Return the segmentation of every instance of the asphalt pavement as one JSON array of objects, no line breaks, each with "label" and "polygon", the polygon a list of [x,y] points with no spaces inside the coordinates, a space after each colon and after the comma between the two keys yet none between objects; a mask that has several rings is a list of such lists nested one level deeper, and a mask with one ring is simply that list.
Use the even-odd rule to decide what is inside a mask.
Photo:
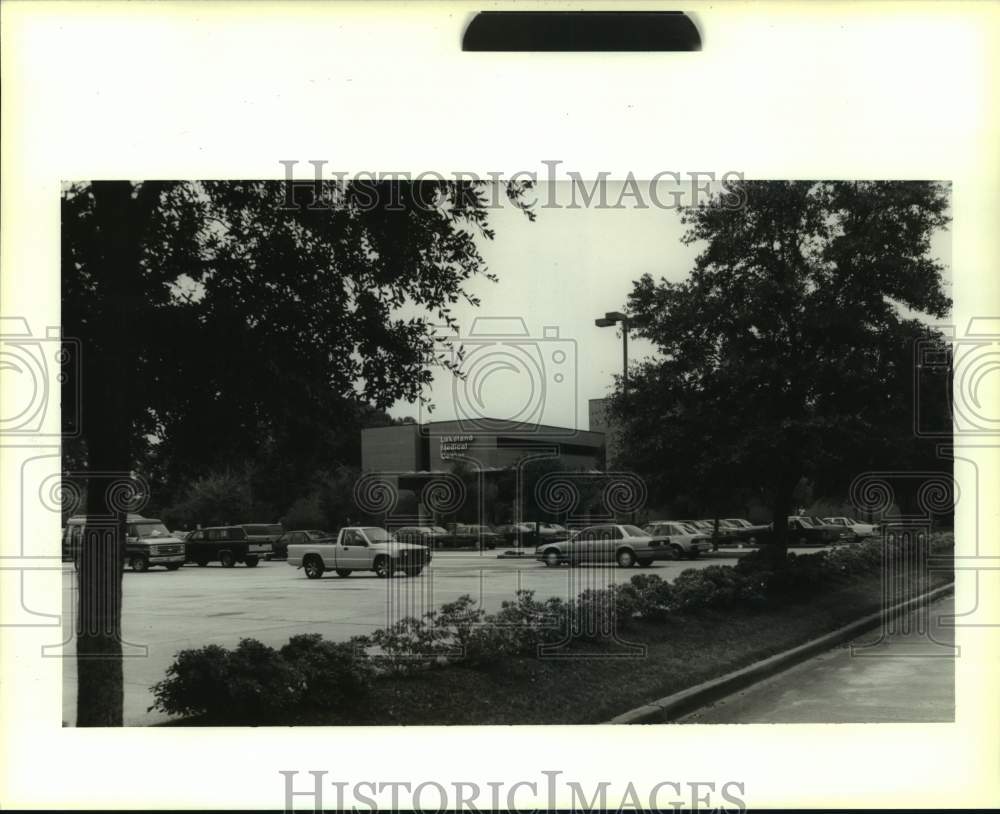
[{"label": "asphalt pavement", "polygon": [[[173,573],[157,568],[144,573],[125,572],[123,582],[123,622],[126,725],[143,725],[167,719],[163,714],[146,712],[154,700],[149,687],[163,678],[177,651],[213,643],[233,648],[245,636],[278,648],[298,633],[319,633],[331,640],[345,640],[354,635],[371,632],[406,616],[418,616],[466,593],[491,613],[520,589],[534,590],[538,599],[557,597],[572,599],[585,589],[625,582],[638,573],[654,573],[670,581],[685,569],[735,563],[739,551],[725,552],[697,560],[655,563],[651,567],[622,569],[614,565],[548,568],[532,559],[498,559],[498,551],[438,551],[431,564],[419,577],[381,580],[372,573],[357,572],[344,579],[329,573],[320,580],[308,580],[302,571],[281,561],[261,562],[257,568],[188,565]],[[76,602],[75,571],[66,564],[63,575],[63,623],[65,640],[63,721],[70,726],[75,720],[76,669],[72,638],[73,612]]]},{"label": "asphalt pavement", "polygon": [[[354,635],[368,633],[407,616],[417,616],[468,593],[488,612],[494,612],[519,589],[535,590],[537,599],[556,597],[571,599],[588,589],[626,582],[639,573],[651,573],[671,581],[685,569],[735,563],[744,550],[721,551],[695,560],[657,562],[647,568],[622,569],[613,564],[550,568],[528,556],[522,559],[499,559],[500,551],[437,551],[429,568],[415,579],[398,575],[389,580],[378,579],[373,573],[357,572],[344,579],[329,573],[319,580],[308,580],[302,571],[281,561],[263,562],[255,568],[188,565],[173,573],[157,568],[144,573],[125,572],[123,582],[123,617],[125,704],[125,725],[144,725],[167,719],[163,714],[146,711],[154,700],[149,688],[163,677],[178,651],[214,643],[233,648],[241,638],[254,638],[277,648],[299,633],[319,633],[331,640],[345,640]],[[63,575],[64,674],[63,721],[70,726],[75,720],[76,668],[72,638],[73,612],[77,601],[74,569],[67,563]]]}]

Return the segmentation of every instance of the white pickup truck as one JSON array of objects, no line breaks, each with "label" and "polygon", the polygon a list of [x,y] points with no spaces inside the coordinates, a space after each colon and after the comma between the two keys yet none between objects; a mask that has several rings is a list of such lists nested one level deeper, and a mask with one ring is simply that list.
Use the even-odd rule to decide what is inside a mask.
[{"label": "white pickup truck", "polygon": [[339,577],[347,577],[354,571],[374,571],[378,577],[387,578],[399,571],[408,576],[417,576],[430,561],[432,554],[427,546],[399,542],[390,533],[379,527],[342,527],[335,540],[330,538],[288,545],[287,563],[296,568],[302,568],[309,579],[320,579],[326,571],[335,571]]}]

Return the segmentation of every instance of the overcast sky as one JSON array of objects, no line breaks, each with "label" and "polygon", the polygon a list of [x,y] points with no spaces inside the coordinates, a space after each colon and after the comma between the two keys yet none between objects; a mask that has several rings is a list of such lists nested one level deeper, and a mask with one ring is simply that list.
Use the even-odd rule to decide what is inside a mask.
[{"label": "overcast sky", "polygon": [[[477,279],[469,288],[481,298],[481,307],[454,306],[464,337],[474,332],[493,335],[479,344],[467,338],[466,381],[458,381],[446,370],[438,370],[428,394],[435,408],[430,415],[421,406],[400,402],[389,411],[395,416],[437,420],[481,416],[516,419],[588,429],[588,399],[607,396],[614,376],[622,370],[622,342],[616,329],[595,327],[593,320],[608,311],[623,309],[633,281],[646,273],[676,281],[688,276],[700,247],[683,245],[680,240],[684,230],[677,209],[653,206],[644,184],[639,188],[649,208],[636,208],[634,199],[625,199],[623,209],[588,207],[570,208],[570,182],[561,182],[554,197],[562,208],[536,208],[535,223],[509,205],[491,211],[490,222],[496,233],[494,241],[480,241],[482,255],[499,282]],[[669,205],[672,191],[690,200],[691,184],[676,185],[664,183],[658,186],[658,200]],[[631,337],[628,356],[633,361],[653,353],[651,344]],[[935,254],[950,263],[950,234],[944,233],[935,242]],[[517,318],[523,320],[528,335],[505,342],[501,336],[518,328]],[[607,182],[607,201],[615,204],[623,185]],[[540,204],[550,201],[548,186],[540,183],[533,193]],[[545,338],[545,328],[558,329],[559,339]]]}]

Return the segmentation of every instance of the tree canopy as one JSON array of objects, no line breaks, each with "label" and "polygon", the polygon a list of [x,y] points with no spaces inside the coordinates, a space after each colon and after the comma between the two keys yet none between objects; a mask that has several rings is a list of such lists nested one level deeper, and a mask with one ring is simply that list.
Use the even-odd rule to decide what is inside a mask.
[{"label": "tree canopy", "polygon": [[[434,326],[454,324],[450,309],[459,301],[478,303],[469,285],[475,277],[492,277],[481,256],[476,239],[494,237],[487,220],[487,197],[480,185],[455,183],[328,184],[320,191],[325,206],[289,205],[284,182],[115,183],[114,190],[130,220],[143,224],[141,234],[127,223],[110,224],[137,237],[130,291],[114,290],[102,270],[105,239],[98,208],[107,183],[69,185],[63,196],[64,333],[82,341],[84,385],[93,365],[101,365],[107,343],[127,342],[135,357],[131,369],[119,371],[116,384],[126,396],[133,465],[147,461],[162,489],[185,478],[261,460],[271,473],[270,482],[295,487],[319,468],[357,462],[359,427],[390,423],[383,409],[398,400],[418,401],[431,375],[431,362],[450,364],[450,356],[435,356]],[[104,330],[111,302],[132,312],[128,335]],[[522,186],[507,190],[520,206]],[[275,495],[276,503],[289,502],[292,494]]]},{"label": "tree canopy", "polygon": [[942,343],[941,336],[917,316],[945,317],[949,310],[940,261],[931,255],[931,235],[948,224],[948,188],[931,182],[741,182],[742,209],[710,204],[684,210],[685,242],[703,247],[688,278],[676,283],[646,275],[635,283],[627,304],[634,332],[655,344],[658,353],[633,367],[627,394],[619,386],[611,405],[622,431],[622,459],[643,475],[658,499],[694,493],[708,506],[741,489],[757,490],[772,508],[780,538],[796,484],[804,477],[815,477],[821,488],[845,490],[850,477],[871,466],[906,466],[935,452],[913,437],[914,403],[919,398],[933,398],[940,413],[945,387],[914,384],[914,349],[917,342]]}]

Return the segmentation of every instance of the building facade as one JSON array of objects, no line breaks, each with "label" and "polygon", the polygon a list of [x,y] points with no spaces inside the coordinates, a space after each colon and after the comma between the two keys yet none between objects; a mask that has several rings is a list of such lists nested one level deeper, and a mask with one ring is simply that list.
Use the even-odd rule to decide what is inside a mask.
[{"label": "building facade", "polygon": [[605,465],[605,433],[492,419],[479,419],[475,421],[458,420],[399,425],[364,429],[362,433],[362,468],[367,472],[419,473],[450,472],[461,462],[469,468],[490,471],[512,468],[525,459],[556,458],[568,469],[601,470]]}]

